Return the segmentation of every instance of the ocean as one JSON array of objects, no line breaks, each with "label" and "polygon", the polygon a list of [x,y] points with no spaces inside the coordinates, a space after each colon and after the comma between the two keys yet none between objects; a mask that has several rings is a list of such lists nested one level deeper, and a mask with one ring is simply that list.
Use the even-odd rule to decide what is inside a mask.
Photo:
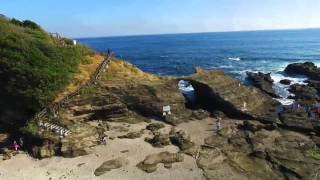
[{"label": "ocean", "polygon": [[289,95],[285,86],[278,83],[281,79],[288,78],[298,83],[303,83],[306,77],[288,77],[282,72],[289,63],[311,61],[320,66],[320,29],[307,29],[304,30],[255,31],[239,32],[192,33],[188,34],[148,35],[135,36],[115,37],[84,38],[77,39],[80,43],[85,44],[99,52],[106,52],[108,48],[115,52],[116,56],[132,63],[144,71],[160,75],[172,75],[179,76],[193,74],[195,67],[201,67],[207,69],[223,69],[227,74],[244,81],[246,76],[246,71],[259,71],[267,73],[270,72],[272,77],[275,81],[275,88],[278,93],[285,98]]}]

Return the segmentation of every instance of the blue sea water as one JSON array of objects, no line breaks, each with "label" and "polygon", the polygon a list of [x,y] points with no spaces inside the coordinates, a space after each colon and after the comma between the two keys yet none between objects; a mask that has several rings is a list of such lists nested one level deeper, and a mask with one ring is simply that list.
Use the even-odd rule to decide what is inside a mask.
[{"label": "blue sea water", "polygon": [[188,75],[193,73],[195,67],[202,67],[206,69],[221,69],[232,76],[243,79],[246,71],[257,71],[277,73],[283,70],[287,64],[295,62],[311,61],[320,65],[320,29],[309,29],[307,30],[258,31],[238,32],[205,33],[183,34],[155,35],[116,37],[86,38],[82,39],[78,39],[81,43],[85,44],[98,51],[102,52],[107,50],[108,48],[113,50],[117,56],[122,58],[141,68],[142,70],[160,75]]},{"label": "blue sea water", "polygon": [[311,61],[320,66],[320,29],[309,29],[306,30],[257,31],[237,32],[204,33],[184,34],[152,35],[138,36],[116,37],[86,38],[78,39],[81,43],[85,44],[99,52],[106,52],[109,48],[119,57],[134,64],[144,71],[154,73],[160,75],[175,75],[177,76],[193,74],[195,67],[201,67],[207,69],[222,69],[228,74],[245,81],[246,71],[259,71],[267,73],[271,71],[271,75],[275,82],[274,88],[278,94],[283,98],[277,99],[284,104],[289,104],[293,101],[286,98],[291,94],[287,91],[288,87],[278,82],[284,78],[292,80],[295,83],[303,83],[306,77],[288,77],[282,72],[289,63]]}]

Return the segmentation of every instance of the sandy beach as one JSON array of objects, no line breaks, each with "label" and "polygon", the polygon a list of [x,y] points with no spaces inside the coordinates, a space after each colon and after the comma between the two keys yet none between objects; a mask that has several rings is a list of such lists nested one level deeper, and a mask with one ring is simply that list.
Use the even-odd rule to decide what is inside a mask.
[{"label": "sandy beach", "polygon": [[[54,180],[58,179],[83,180],[104,179],[117,180],[130,179],[135,180],[150,179],[169,180],[167,179],[183,180],[190,179],[199,180],[204,179],[202,170],[197,167],[195,158],[185,154],[183,162],[174,163],[171,169],[164,168],[162,164],[158,164],[158,168],[156,172],[150,173],[146,173],[135,166],[148,155],[166,151],[174,153],[180,151],[177,147],[173,145],[166,146],[162,148],[157,148],[153,147],[148,143],[144,141],[145,137],[150,136],[150,131],[144,130],[143,137],[135,139],[121,139],[117,138],[108,141],[107,145],[101,145],[91,148],[88,155],[72,158],[55,157],[41,160],[34,159],[28,155],[24,153],[16,155],[12,159],[0,162],[0,179],[15,180],[37,180],[50,179]],[[183,130],[192,137],[192,140],[198,145],[202,144],[204,138],[214,133],[215,123],[214,119],[210,118],[200,121],[192,121],[187,123],[183,123],[174,128]],[[98,177],[94,175],[94,171],[105,161],[120,157],[127,159],[128,163],[121,168],[112,170]],[[120,135],[126,134],[126,132],[118,132],[119,126],[128,128],[130,133],[139,130],[144,129],[148,123],[141,123],[128,125],[124,123],[112,123],[111,126],[116,128],[106,133],[109,137],[116,137]],[[169,132],[172,126],[165,124],[166,127],[161,130],[163,132]]]}]

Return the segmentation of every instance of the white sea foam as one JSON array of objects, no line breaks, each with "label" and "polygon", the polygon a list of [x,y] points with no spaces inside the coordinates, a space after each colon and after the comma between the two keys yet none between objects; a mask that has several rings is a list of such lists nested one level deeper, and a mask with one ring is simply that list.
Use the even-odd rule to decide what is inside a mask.
[{"label": "white sea foam", "polygon": [[170,56],[166,55],[161,55],[160,58],[168,58]]},{"label": "white sea foam", "polygon": [[286,79],[290,80],[291,82],[291,84],[305,84],[307,83],[303,82],[309,78],[303,77],[292,77],[286,76],[280,73],[271,73],[271,77],[274,81],[273,89],[275,90],[276,94],[277,94],[281,97],[276,99],[278,101],[282,104],[285,105],[290,105],[295,102],[294,101],[293,99],[288,99],[289,96],[294,96],[294,94],[290,93],[288,90],[290,86],[291,85],[285,85],[280,83],[281,80]]},{"label": "white sea foam", "polygon": [[195,92],[194,92],[195,90],[191,84],[187,81],[183,80],[180,80],[178,83],[179,90],[186,96],[189,101],[194,102],[195,100]]},{"label": "white sea foam", "polygon": [[233,68],[233,66],[231,65],[223,65],[219,66],[220,69],[224,69]]},{"label": "white sea foam", "polygon": [[282,104],[283,105],[290,105],[294,103],[294,100],[293,99],[279,98],[273,98]]},{"label": "white sea foam", "polygon": [[231,57],[227,59],[229,60],[236,61],[240,61],[242,59],[239,57]]},{"label": "white sea foam", "polygon": [[303,81],[309,80],[308,79],[308,78],[304,76],[298,76],[294,77],[283,75],[285,74],[277,73],[271,73],[271,77],[274,81],[275,83],[279,82],[284,79],[288,79],[288,80],[292,81],[292,84],[308,84]]}]

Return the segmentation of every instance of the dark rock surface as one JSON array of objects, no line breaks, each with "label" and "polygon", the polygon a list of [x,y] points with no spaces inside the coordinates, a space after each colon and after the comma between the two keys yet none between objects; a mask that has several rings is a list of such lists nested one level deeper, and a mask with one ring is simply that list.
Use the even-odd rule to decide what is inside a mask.
[{"label": "dark rock surface", "polygon": [[281,113],[279,118],[282,123],[285,127],[294,131],[298,131],[307,133],[314,132],[320,133],[320,120],[318,119],[313,119],[309,117],[308,118],[308,113],[304,112],[284,112],[282,113]]},{"label": "dark rock surface", "polygon": [[247,72],[247,78],[253,85],[254,86],[258,88],[267,94],[271,96],[276,98],[279,97],[275,92],[272,87],[273,85],[273,81],[270,75],[270,73],[265,74],[260,72],[256,73],[252,72]]},{"label": "dark rock surface", "polygon": [[287,79],[283,79],[279,81],[281,82],[280,83],[284,85],[290,85],[292,81]]},{"label": "dark rock surface", "polygon": [[293,98],[300,101],[310,103],[315,103],[319,101],[320,99],[318,95],[318,93],[317,89],[314,88],[306,85],[297,84],[293,84],[292,86],[291,84],[289,91],[295,95],[295,96],[291,98]]},{"label": "dark rock surface", "polygon": [[147,124],[146,129],[151,131],[154,132],[159,131],[157,130],[161,129],[165,127],[164,124],[160,123],[152,123],[148,125]]},{"label": "dark rock surface", "polygon": [[189,136],[187,136],[187,134],[181,130],[179,131],[171,131],[170,133],[170,137],[171,143],[179,147],[180,149],[180,150],[184,151],[193,147],[194,146],[196,145],[191,141]]},{"label": "dark rock surface", "polygon": [[158,147],[160,148],[165,146],[170,145],[170,141],[169,136],[168,134],[163,134],[159,132],[155,132],[153,138],[145,138],[145,141],[149,143],[154,147]]},{"label": "dark rock surface", "polygon": [[320,80],[320,70],[314,63],[310,62],[307,62],[303,63],[296,63],[290,64],[286,67],[284,72],[290,75],[302,75],[306,76],[311,79],[314,80]]},{"label": "dark rock surface", "polygon": [[137,167],[144,171],[148,173],[151,173],[157,170],[157,166],[159,163],[163,163],[166,168],[171,168],[172,164],[172,163],[181,162],[185,159],[184,158],[183,155],[179,153],[161,152],[161,153],[150,155],[146,157],[143,161],[138,164],[137,163]]}]

